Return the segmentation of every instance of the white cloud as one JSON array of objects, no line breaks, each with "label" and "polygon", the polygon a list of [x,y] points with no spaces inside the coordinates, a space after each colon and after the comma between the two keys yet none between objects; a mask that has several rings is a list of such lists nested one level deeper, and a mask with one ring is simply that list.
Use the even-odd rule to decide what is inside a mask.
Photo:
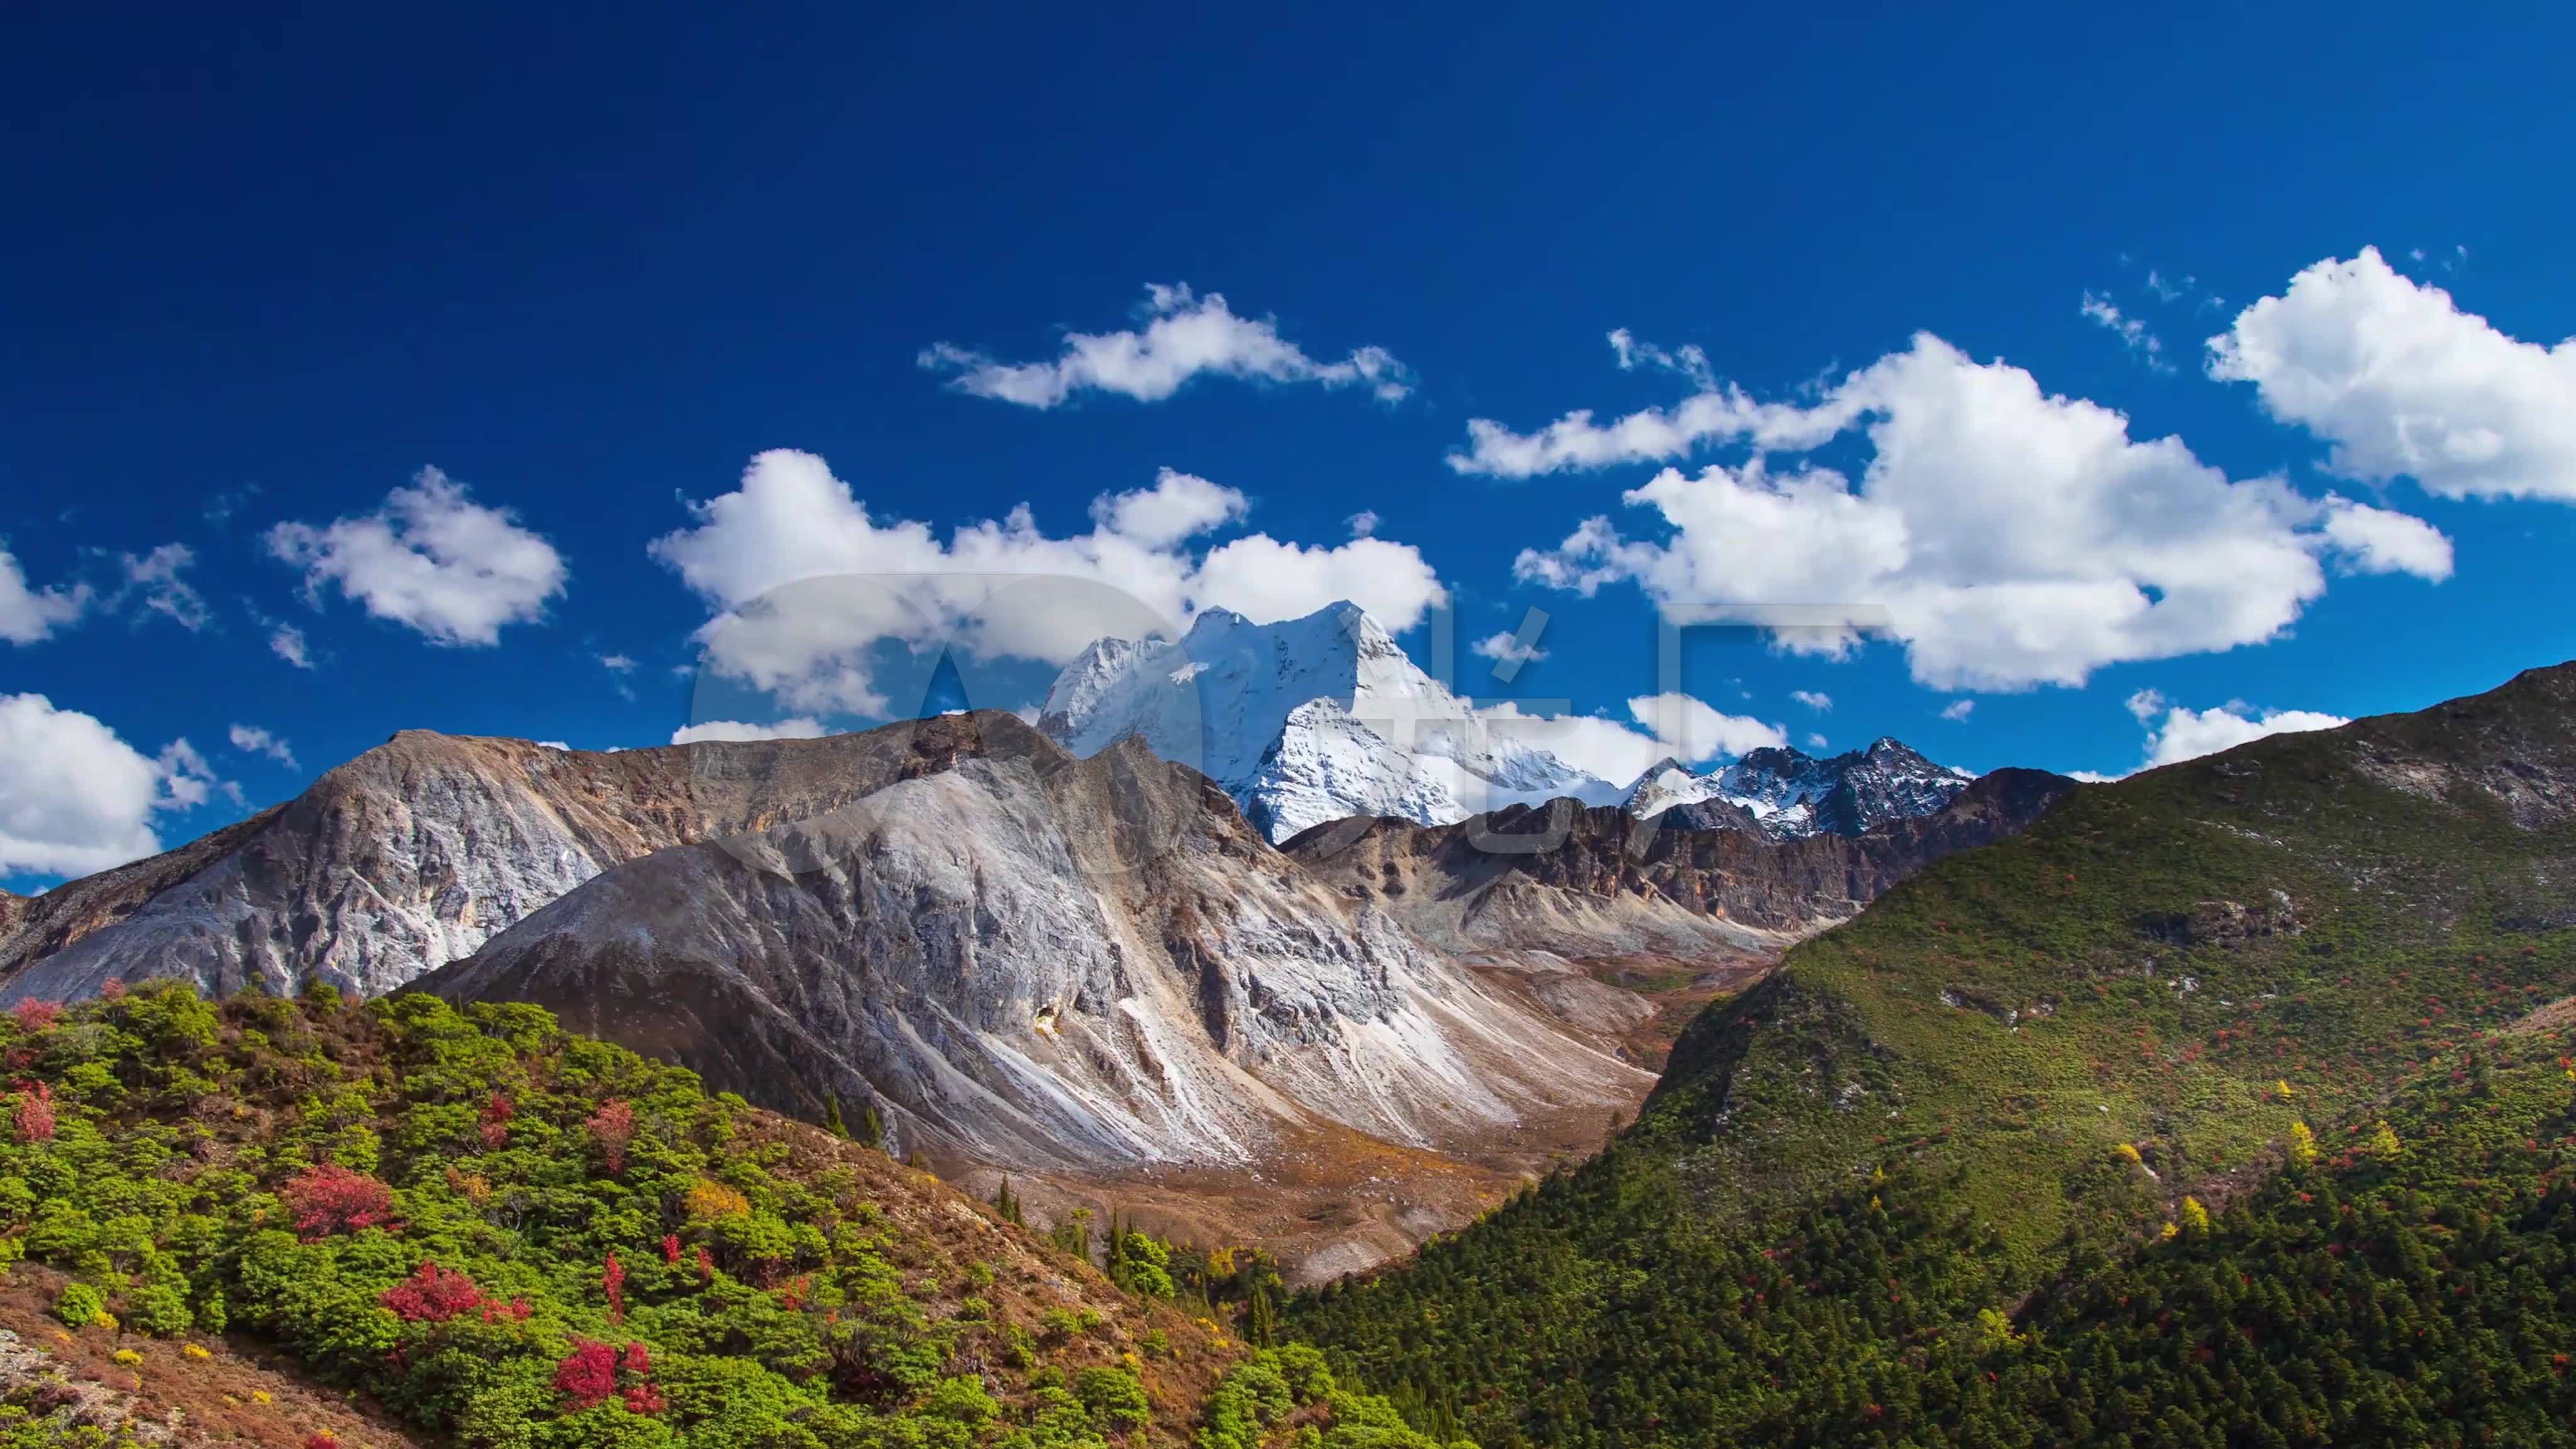
[{"label": "white cloud", "polygon": [[1939,713],[1942,719],[1954,722],[1964,722],[1972,715],[1976,702],[1972,699],[1960,699],[1944,707]]},{"label": "white cloud", "polygon": [[2337,495],[2327,496],[2322,533],[2343,565],[2352,571],[2367,573],[2406,573],[2439,583],[2453,573],[2453,548],[2450,540],[2427,522],[2412,516],[2354,502]]},{"label": "white cloud", "polygon": [[193,551],[183,544],[174,542],[156,548],[144,555],[120,554],[124,583],[115,600],[118,605],[137,595],[143,607],[166,616],[192,632],[204,628],[212,616],[201,595],[181,575],[194,561]]},{"label": "white cloud", "polygon": [[155,759],[133,749],[94,716],[54,706],[46,696],[31,693],[0,696],[0,873],[88,874],[156,853],[161,847],[151,821],[158,812],[190,809],[227,789],[185,739],[175,740]]},{"label": "white cloud", "polygon": [[1686,345],[1670,351],[1653,344],[1639,341],[1624,327],[1608,333],[1608,339],[1622,371],[1634,370],[1640,366],[1677,373],[1690,378],[1705,392],[1715,388],[1713,371],[1704,351],[1696,345]]},{"label": "white cloud", "polygon": [[2143,769],[2150,769],[2212,754],[2270,735],[2335,728],[2351,722],[2343,717],[2307,710],[2255,710],[2238,700],[2200,712],[2170,703],[2153,690],[2136,692],[2126,701],[2130,712],[2149,728]]},{"label": "white cloud", "polygon": [[1109,392],[1148,402],[1168,398],[1192,378],[1203,374],[1274,383],[1313,383],[1328,387],[1366,385],[1381,401],[1399,401],[1411,391],[1412,374],[1382,347],[1360,347],[1338,361],[1319,361],[1280,336],[1274,321],[1234,315],[1222,294],[1195,295],[1186,285],[1149,286],[1143,329],[1067,336],[1060,355],[1052,361],[1009,363],[943,341],[921,351],[916,362],[928,370],[957,373],[950,386],[971,394],[1040,409],[1052,408],[1087,390]]},{"label": "white cloud", "polygon": [[826,732],[820,722],[808,717],[795,717],[767,725],[727,720],[708,721],[684,727],[674,732],[670,742],[675,745],[706,741],[754,741],[780,739],[808,739],[822,737]]},{"label": "white cloud", "polygon": [[317,597],[324,583],[334,583],[372,615],[408,626],[439,645],[493,646],[503,625],[540,618],[546,602],[562,592],[567,570],[549,541],[519,525],[511,511],[474,504],[464,488],[435,468],[423,468],[411,486],[392,489],[376,513],[340,519],[320,527],[298,522],[280,523],[269,531],[266,542],[274,557],[305,570],[308,594]]},{"label": "white cloud", "polygon": [[1420,622],[1430,608],[1445,601],[1448,594],[1416,547],[1373,537],[1356,538],[1333,548],[1297,545],[1257,534],[1230,541],[1206,555],[1188,586],[1194,608],[1223,607],[1263,623],[1300,617],[1344,599],[1358,604],[1392,632],[1401,632]]},{"label": "white cloud", "polygon": [[1506,631],[1496,633],[1473,642],[1470,647],[1473,653],[1489,659],[1519,663],[1543,662],[1548,656],[1548,651],[1534,643],[1523,645],[1513,633]]},{"label": "white cloud", "polygon": [[599,663],[606,669],[613,673],[624,674],[632,672],[637,666],[637,662],[630,657],[615,653],[599,655]]},{"label": "white cloud", "polygon": [[36,589],[30,585],[18,561],[4,546],[0,546],[0,638],[24,646],[49,638],[56,628],[75,623],[93,601],[90,589],[84,584]]},{"label": "white cloud", "polygon": [[1373,510],[1363,510],[1349,516],[1345,521],[1350,536],[1354,538],[1365,538],[1373,535],[1381,522],[1381,516]]},{"label": "white cloud", "polygon": [[2447,291],[2402,277],[2371,247],[2349,261],[2326,259],[2297,274],[2283,296],[2263,298],[2240,312],[2228,333],[2209,339],[2211,377],[2254,383],[2261,407],[2278,421],[2299,425],[2331,445],[2329,466],[2339,474],[2369,481],[2409,476],[2433,493],[2451,497],[2531,497],[2576,502],[2576,337],[2548,347],[2511,338],[2477,315],[2461,312]]},{"label": "white cloud", "polygon": [[[1734,391],[1707,391],[1672,411],[1597,426],[1579,412],[1526,439],[1489,425],[1468,461],[1512,473],[1524,462],[1559,468],[1683,452],[1706,440],[1744,440],[1758,450],[1741,466],[1714,464],[1692,477],[1672,467],[1623,496],[1631,507],[1652,507],[1670,532],[1661,542],[1625,539],[1605,516],[1587,520],[1553,550],[1524,550],[1515,563],[1518,577],[1589,595],[1608,582],[1634,581],[1678,624],[1729,622],[1772,625],[1775,644],[1793,652],[1842,656],[1871,628],[1904,644],[1916,681],[1946,691],[2077,685],[2102,665],[2227,649],[2275,638],[2326,588],[2325,558],[2356,568],[2444,575],[2447,547],[2427,524],[2339,499],[2312,500],[2275,476],[2238,481],[2199,461],[2178,439],[2132,440],[2123,415],[2086,400],[2043,393],[2029,373],[2001,362],[1980,364],[1926,333],[1823,393],[1812,408],[1752,403]],[[1857,484],[1820,465],[1775,472],[1761,450],[1806,450],[1865,423],[1871,456]]]},{"label": "white cloud", "polygon": [[1540,716],[1528,714],[1510,700],[1478,709],[1479,716],[1494,724],[1497,732],[1550,751],[1568,764],[1615,784],[1627,784],[1667,757],[1695,763],[1786,743],[1781,727],[1743,716],[1729,716],[1688,694],[1668,693],[1627,700],[1628,713],[1641,729],[1595,716]]},{"label": "white cloud", "polygon": [[1819,692],[1804,690],[1794,690],[1790,696],[1792,700],[1814,710],[1821,712],[1829,712],[1833,706],[1833,702],[1829,695]]},{"label": "white cloud", "polygon": [[1370,536],[1329,548],[1301,546],[1254,533],[1198,554],[1205,532],[1240,518],[1248,506],[1239,491],[1166,468],[1151,487],[1095,499],[1090,532],[1063,538],[1045,536],[1024,504],[1003,520],[961,525],[944,544],[919,520],[875,519],[814,454],[778,449],[752,458],[737,490],[693,506],[694,524],[655,541],[649,550],[712,606],[715,616],[695,634],[710,670],[778,695],[791,710],[882,715],[891,708],[871,677],[869,650],[879,640],[895,640],[923,649],[953,641],[977,657],[1066,662],[1096,638],[1168,632],[1204,608],[1226,607],[1264,623],[1303,615],[1343,598],[1356,602],[1392,631],[1410,628],[1447,595],[1418,549]]},{"label": "white cloud", "polygon": [[315,667],[309,656],[306,639],[300,628],[289,624],[279,624],[272,630],[269,641],[272,652],[296,668],[310,670]]},{"label": "white cloud", "polygon": [[1160,470],[1155,487],[1095,497],[1089,513],[1101,530],[1146,549],[1165,550],[1239,519],[1248,509],[1248,502],[1240,492],[1187,473],[1167,468]]},{"label": "white cloud", "polygon": [[2139,354],[2152,371],[2169,372],[2173,370],[2163,357],[2163,344],[2141,319],[2126,315],[2107,297],[2088,291],[2083,294],[2080,310],[2081,315],[2117,335],[2131,352]]},{"label": "white cloud", "polygon": [[1826,736],[1820,732],[1810,732],[1805,737],[1805,746],[1812,751],[1821,751],[1829,748],[1829,742]]},{"label": "white cloud", "polygon": [[287,741],[274,735],[265,728],[235,723],[229,727],[229,741],[235,749],[248,753],[263,755],[290,769],[297,768],[297,763]]}]

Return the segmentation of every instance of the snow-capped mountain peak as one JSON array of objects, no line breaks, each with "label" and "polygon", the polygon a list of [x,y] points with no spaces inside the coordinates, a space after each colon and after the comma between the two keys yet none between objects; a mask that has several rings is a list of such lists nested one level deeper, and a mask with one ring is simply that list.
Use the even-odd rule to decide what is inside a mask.
[{"label": "snow-capped mountain peak", "polygon": [[1646,773],[1631,789],[1626,804],[1631,813],[1647,819],[1680,810],[1671,823],[1702,827],[1740,822],[1745,811],[1764,833],[1778,839],[1826,833],[1853,835],[1893,820],[1919,817],[1941,809],[1975,778],[1967,772],[1939,765],[1892,737],[1881,737],[1865,749],[1820,759],[1787,746],[1758,749],[1719,769],[1699,774],[1668,760]]},{"label": "snow-capped mountain peak", "polygon": [[1343,601],[1300,618],[1264,625],[1229,610],[1205,610],[1178,640],[1098,640],[1061,673],[1049,693],[1037,727],[1078,754],[1088,756],[1133,733],[1162,757],[1193,766],[1220,783],[1274,841],[1333,819],[1386,814],[1439,825],[1485,810],[1569,794],[1606,804],[1624,792],[1513,736],[1416,666],[1383,627],[1357,606]]}]

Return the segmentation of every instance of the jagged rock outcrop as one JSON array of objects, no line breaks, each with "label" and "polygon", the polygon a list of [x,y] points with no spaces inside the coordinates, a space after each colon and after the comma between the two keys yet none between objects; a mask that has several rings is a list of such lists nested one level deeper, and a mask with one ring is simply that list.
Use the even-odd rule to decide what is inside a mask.
[{"label": "jagged rock outcrop", "polygon": [[1243,1165],[1257,1161],[1280,1133],[1319,1119],[1410,1146],[1457,1151],[1558,1113],[1605,1113],[1637,1097],[1645,1077],[1535,1011],[1493,995],[1375,904],[1347,899],[1265,844],[1221,788],[1130,739],[1081,760],[1006,714],[976,714],[953,722],[982,736],[980,747],[842,807],[733,839],[668,849],[606,871],[421,983],[448,998],[535,1000],[577,1028],[679,1061],[756,1102],[811,1116],[833,1095],[851,1104],[874,1092],[905,1141],[989,1163],[1062,1171],[1148,1163]]}]

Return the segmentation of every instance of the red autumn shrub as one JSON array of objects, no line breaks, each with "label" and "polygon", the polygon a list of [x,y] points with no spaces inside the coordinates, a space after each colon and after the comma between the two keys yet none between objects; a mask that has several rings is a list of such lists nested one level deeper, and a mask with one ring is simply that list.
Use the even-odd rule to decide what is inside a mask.
[{"label": "red autumn shrub", "polygon": [[333,1432],[326,1430],[321,1430],[308,1435],[303,1442],[302,1449],[342,1449],[341,1443]]},{"label": "red autumn shrub", "polygon": [[458,1315],[484,1307],[486,1302],[473,1280],[465,1273],[445,1271],[436,1262],[424,1262],[409,1279],[380,1294],[380,1303],[403,1321],[441,1323]]},{"label": "red autumn shrub", "polygon": [[292,1216],[298,1234],[308,1240],[342,1232],[354,1232],[369,1227],[399,1228],[400,1224],[394,1220],[392,1190],[387,1184],[366,1174],[328,1163],[304,1169],[279,1187],[277,1194]]},{"label": "red autumn shrub", "polygon": [[594,1407],[616,1393],[617,1352],[605,1343],[576,1338],[573,1352],[560,1362],[552,1386],[566,1397],[569,1409],[578,1410]]},{"label": "red autumn shrub", "polygon": [[122,978],[112,977],[105,981],[100,988],[100,994],[103,999],[110,1001],[122,1000],[127,995],[127,987]]},{"label": "red autumn shrub", "polygon": [[31,1034],[49,1029],[58,1021],[62,1013],[61,1004],[52,1001],[29,998],[18,1002],[9,1009],[21,1031]]},{"label": "red autumn shrub", "polygon": [[515,1115],[514,1103],[504,1094],[494,1090],[482,1112],[479,1125],[481,1139],[487,1150],[497,1150],[506,1145],[508,1125]]},{"label": "red autumn shrub", "polygon": [[623,1101],[608,1101],[585,1123],[594,1141],[598,1146],[611,1175],[622,1174],[626,1150],[634,1136],[634,1115],[631,1106]]},{"label": "red autumn shrub", "polygon": [[681,1250],[682,1246],[679,1237],[675,1233],[666,1235],[662,1242],[663,1253],[667,1265],[676,1266],[680,1263],[682,1254]]},{"label": "red autumn shrub", "polygon": [[31,1143],[52,1141],[56,1134],[57,1125],[49,1086],[41,1082],[23,1084],[14,1111],[14,1125],[21,1141]]},{"label": "red autumn shrub", "polygon": [[624,1310],[622,1289],[625,1276],[623,1268],[614,1252],[606,1255],[603,1274],[603,1284],[612,1322],[621,1322]]},{"label": "red autumn shrub", "polygon": [[647,1346],[640,1341],[631,1341],[625,1346],[620,1365],[621,1371],[632,1381],[624,1393],[624,1400],[630,1412],[647,1416],[658,1415],[666,1405],[662,1395],[649,1381],[652,1365]]},{"label": "red autumn shrub", "polygon": [[495,1300],[485,1300],[481,1306],[481,1315],[484,1322],[495,1323],[503,1320],[524,1321],[530,1316],[531,1306],[525,1297],[514,1297],[505,1304]]}]

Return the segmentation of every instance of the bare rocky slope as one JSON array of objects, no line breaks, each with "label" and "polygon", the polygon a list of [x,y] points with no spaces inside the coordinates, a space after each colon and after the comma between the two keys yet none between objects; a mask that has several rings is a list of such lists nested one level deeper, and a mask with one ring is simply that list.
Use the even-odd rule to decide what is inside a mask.
[{"label": "bare rocky slope", "polygon": [[1063,1172],[1144,1164],[1247,1165],[1265,1158],[1281,1135],[1319,1120],[1407,1146],[1457,1152],[1565,1111],[1594,1114],[1635,1100],[1643,1077],[1543,1014],[1495,997],[1378,906],[1345,898],[1266,845],[1216,785],[1129,740],[1081,760],[1007,714],[985,713],[931,723],[979,739],[948,767],[895,783],[851,805],[733,840],[666,850],[600,875],[421,984],[445,997],[534,1000],[579,1029],[679,1061],[755,1102],[812,1117],[837,1096],[851,1112],[873,1095],[899,1142],[992,1163]]}]

